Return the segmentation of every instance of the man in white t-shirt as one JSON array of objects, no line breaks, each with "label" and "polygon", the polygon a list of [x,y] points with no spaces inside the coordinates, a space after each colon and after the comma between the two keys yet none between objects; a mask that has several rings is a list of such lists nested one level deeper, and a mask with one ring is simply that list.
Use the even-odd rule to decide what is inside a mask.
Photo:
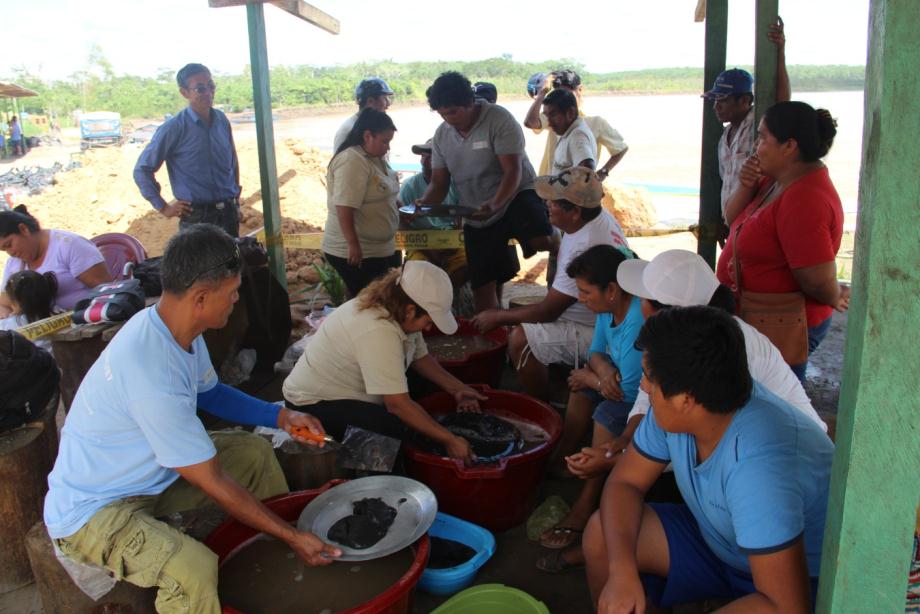
[{"label": "man in white t-shirt", "polygon": [[575,95],[570,91],[560,88],[549,93],[543,101],[543,112],[552,131],[558,136],[553,153],[551,170],[550,174],[555,175],[572,166],[582,166],[593,170],[596,165],[597,144],[593,134],[583,118],[579,116],[578,104]]},{"label": "man in white t-shirt", "polygon": [[[548,399],[547,366],[553,363],[565,363],[576,367],[584,362],[593,337],[595,315],[578,301],[578,291],[574,280],[565,275],[557,275],[550,285],[547,295],[540,303],[507,309],[491,309],[481,312],[473,318],[473,323],[483,332],[505,325],[515,325],[509,338],[509,354],[525,392],[537,398]],[[564,233],[558,253],[558,269],[563,272],[570,261],[589,248],[601,244],[609,244],[616,247],[629,248],[621,228],[613,216],[599,205],[603,194],[600,180],[592,170],[577,166],[565,170],[558,175],[538,177],[534,183],[539,196],[546,199],[551,223]]]},{"label": "man in white t-shirt", "polygon": [[[580,116],[587,124],[597,144],[595,169],[600,179],[604,181],[612,170],[623,158],[627,152],[628,147],[621,134],[602,117],[585,115],[583,109],[582,86],[580,77],[574,70],[564,69],[546,75],[540,72],[533,76],[528,84],[528,93],[533,99],[524,121],[525,127],[532,129],[536,135],[548,127],[547,118],[541,111],[545,98],[552,90],[561,89],[571,92],[577,100]],[[539,167],[539,175],[550,174],[552,157],[558,137],[554,131],[548,131],[543,158]],[[601,149],[606,149],[610,157],[601,165]]]}]

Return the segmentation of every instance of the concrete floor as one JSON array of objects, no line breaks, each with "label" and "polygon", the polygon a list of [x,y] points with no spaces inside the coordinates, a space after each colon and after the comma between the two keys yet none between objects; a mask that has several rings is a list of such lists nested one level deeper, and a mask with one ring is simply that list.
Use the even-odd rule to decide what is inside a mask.
[{"label": "concrete floor", "polygon": [[[554,613],[577,614],[592,612],[583,570],[573,570],[551,576],[534,568],[536,559],[549,551],[526,538],[525,529],[523,525],[495,535],[497,544],[495,555],[480,571],[475,580],[476,584],[499,583],[520,589],[540,600]],[[846,315],[835,313],[833,324],[827,338],[813,356],[806,389],[813,400],[816,409],[832,427],[835,423],[846,328]],[[43,614],[41,602],[34,584],[0,596],[0,614]],[[552,495],[559,495],[572,502],[581,483],[577,480],[547,478],[542,484],[536,496],[537,503]],[[426,614],[448,599],[417,592],[412,614]],[[276,400],[280,398],[280,377],[267,381],[263,379],[257,394],[265,399]],[[503,379],[502,388],[512,390],[519,389],[509,366]],[[694,606],[677,609],[680,614],[695,614],[710,611],[706,604],[698,604]]]}]

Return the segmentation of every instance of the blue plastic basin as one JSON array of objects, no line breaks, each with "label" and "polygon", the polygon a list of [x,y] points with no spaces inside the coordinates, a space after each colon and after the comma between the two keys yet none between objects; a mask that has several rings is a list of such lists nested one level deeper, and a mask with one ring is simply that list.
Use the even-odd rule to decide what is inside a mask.
[{"label": "blue plastic basin", "polygon": [[426,568],[418,585],[420,589],[435,595],[450,595],[468,587],[472,582],[479,568],[489,560],[495,551],[495,540],[491,532],[477,525],[439,511],[429,531],[429,536],[452,540],[465,544],[477,552],[470,560],[452,568],[436,569]]}]

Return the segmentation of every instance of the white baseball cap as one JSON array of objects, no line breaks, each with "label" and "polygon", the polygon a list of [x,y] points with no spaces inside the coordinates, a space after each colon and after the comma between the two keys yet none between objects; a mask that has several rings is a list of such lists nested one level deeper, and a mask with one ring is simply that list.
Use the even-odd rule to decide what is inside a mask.
[{"label": "white baseball cap", "polygon": [[405,263],[400,276],[397,282],[406,294],[417,304],[428,313],[433,322],[442,333],[449,335],[455,333],[458,328],[458,324],[451,311],[451,307],[453,299],[453,288],[448,274],[444,271],[430,262],[413,260]]},{"label": "white baseball cap", "polygon": [[617,283],[625,291],[639,297],[654,300],[664,305],[685,307],[690,306],[707,305],[720,284],[713,271],[702,257],[691,251],[675,249],[662,252],[650,261],[640,260],[628,260],[621,263],[617,271]]}]

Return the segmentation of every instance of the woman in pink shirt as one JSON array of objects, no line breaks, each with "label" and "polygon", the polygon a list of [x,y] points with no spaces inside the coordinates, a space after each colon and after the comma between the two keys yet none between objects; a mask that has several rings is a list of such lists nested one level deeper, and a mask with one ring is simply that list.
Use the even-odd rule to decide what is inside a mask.
[{"label": "woman in pink shirt", "polygon": [[[112,280],[101,253],[89,240],[68,231],[42,229],[38,221],[30,215],[24,206],[20,205],[13,210],[0,212],[0,248],[10,256],[3,271],[0,288],[4,287],[11,276],[19,271],[32,270],[40,273],[53,272],[58,281],[57,307],[63,310],[71,310],[77,301],[95,286]],[[4,293],[0,293],[0,318],[9,315],[12,306],[9,297]]]}]

